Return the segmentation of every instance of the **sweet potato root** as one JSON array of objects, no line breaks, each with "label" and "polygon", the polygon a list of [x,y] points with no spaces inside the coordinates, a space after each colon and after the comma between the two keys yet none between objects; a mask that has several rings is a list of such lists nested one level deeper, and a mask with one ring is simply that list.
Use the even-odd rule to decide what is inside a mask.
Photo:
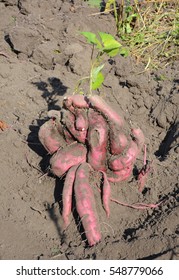
[{"label": "sweet potato root", "polygon": [[107,124],[103,116],[96,112],[92,109],[89,109],[89,114],[88,112],[89,120],[89,127],[87,137],[89,148],[88,157],[88,161],[91,166],[96,170],[100,170],[105,171],[106,169],[106,155],[107,149],[108,133],[108,129]]},{"label": "sweet potato root", "polygon": [[122,170],[118,171],[114,171],[112,172],[108,170],[107,177],[109,182],[114,182],[112,183],[124,181],[128,179],[131,175],[133,168],[132,164],[131,166],[127,167]]},{"label": "sweet potato root", "polygon": [[51,158],[50,162],[52,173],[59,177],[60,177],[71,167],[78,164],[86,161],[86,157],[87,151],[86,147],[82,144],[76,142],[74,143],[73,143],[64,148],[58,150]]},{"label": "sweet potato root", "polygon": [[85,143],[86,139],[87,131],[85,130],[82,131],[76,130],[75,125],[75,118],[74,114],[69,111],[63,111],[63,118],[62,120],[67,129],[75,139],[79,141],[81,143]]},{"label": "sweet potato root", "polygon": [[81,219],[82,223],[89,245],[92,246],[99,242],[101,239],[100,227],[99,224],[98,217],[95,204],[95,200],[92,188],[90,185],[89,180],[91,166],[87,163],[82,163],[78,168],[76,172],[76,176],[75,180],[74,189],[76,201],[76,206],[78,214]]},{"label": "sweet potato root", "polygon": [[69,96],[64,98],[63,103],[65,106],[65,107],[69,109],[73,107],[74,108],[88,108],[89,106],[87,102],[85,97],[84,96],[79,94],[74,94],[76,95]]},{"label": "sweet potato root", "polygon": [[101,171],[103,176],[103,183],[102,196],[103,206],[106,212],[107,217],[109,218],[110,213],[110,209],[109,205],[110,201],[111,187],[107,177],[106,173]]},{"label": "sweet potato root", "polygon": [[110,144],[110,151],[112,155],[118,155],[123,152],[125,148],[126,148],[128,144],[128,140],[124,133],[123,133],[121,128],[116,124],[112,123],[111,122],[109,126],[110,128],[109,140]]},{"label": "sweet potato root", "polygon": [[137,145],[134,141],[131,141],[130,145],[127,151],[126,152],[125,156],[118,155],[116,156],[112,156],[109,161],[109,165],[108,163],[109,168],[115,171],[118,171],[130,166],[134,163],[139,152],[139,149]]},{"label": "sweet potato root", "polygon": [[64,138],[62,134],[62,132],[63,134],[61,125],[58,121],[58,123],[52,119],[50,119],[50,120],[44,123],[40,128],[38,134],[39,139],[42,144],[47,151],[51,154],[52,154],[57,151],[60,147],[62,147],[66,145]]},{"label": "sweet potato root", "polygon": [[134,127],[131,131],[133,136],[134,136],[134,140],[137,144],[140,151],[141,150],[144,144],[145,140],[144,134],[143,133],[141,129],[139,128],[135,128],[134,130]]},{"label": "sweet potato root", "polygon": [[74,114],[75,112],[75,128],[80,131],[87,131],[88,127],[88,120],[87,111],[84,109],[82,109],[76,108]]},{"label": "sweet potato root", "polygon": [[89,97],[88,100],[90,106],[98,111],[105,116],[108,121],[116,124],[121,127],[125,126],[124,125],[124,121],[123,118],[118,115],[103,99],[96,95],[96,96]]},{"label": "sweet potato root", "polygon": [[72,202],[72,196],[74,183],[76,171],[78,167],[78,165],[73,165],[68,171],[66,176],[64,185],[63,190],[62,197],[63,205],[62,216],[64,223],[64,229],[66,229],[68,227],[69,223],[69,216],[71,212]]}]

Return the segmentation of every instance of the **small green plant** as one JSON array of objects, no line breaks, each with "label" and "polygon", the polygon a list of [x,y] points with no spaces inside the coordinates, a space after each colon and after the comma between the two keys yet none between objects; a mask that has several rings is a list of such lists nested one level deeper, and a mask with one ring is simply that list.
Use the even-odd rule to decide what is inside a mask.
[{"label": "small green plant", "polygon": [[110,34],[109,34],[102,32],[98,32],[98,38],[95,33],[89,32],[81,32],[81,36],[82,34],[86,39],[88,43],[92,45],[91,67],[90,70],[89,76],[81,78],[78,82],[76,87],[75,92],[78,92],[83,93],[83,92],[80,88],[80,87],[84,81],[90,82],[89,83],[89,91],[91,96],[92,92],[92,91],[100,88],[104,80],[104,76],[102,72],[103,67],[104,69],[105,63],[105,57],[110,58],[115,56],[119,54],[126,56],[128,55],[128,52],[126,48],[123,48],[121,44]]}]

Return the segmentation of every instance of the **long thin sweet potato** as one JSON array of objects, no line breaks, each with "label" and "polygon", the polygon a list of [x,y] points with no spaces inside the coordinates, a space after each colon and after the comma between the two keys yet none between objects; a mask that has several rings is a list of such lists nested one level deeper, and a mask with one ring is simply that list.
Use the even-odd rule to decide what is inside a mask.
[{"label": "long thin sweet potato", "polygon": [[90,108],[88,113],[89,119],[89,127],[87,137],[89,148],[88,157],[88,161],[91,166],[96,170],[100,170],[105,171],[106,169],[106,155],[107,151],[108,135],[108,127],[106,121],[103,117],[102,115]]},{"label": "long thin sweet potato", "polygon": [[102,196],[103,206],[106,212],[107,217],[109,218],[110,213],[110,209],[109,205],[110,201],[111,187],[106,174],[105,172],[101,171],[103,176],[103,181]]},{"label": "long thin sweet potato", "polygon": [[99,242],[101,239],[101,234],[100,229],[97,212],[96,210],[94,194],[91,185],[90,187],[89,179],[91,167],[88,163],[82,163],[78,168],[76,172],[76,176],[75,180],[74,187],[76,202],[76,206],[78,214],[81,219],[82,223],[89,245],[92,246]]},{"label": "long thin sweet potato", "polygon": [[62,197],[63,205],[62,216],[64,223],[64,229],[66,229],[68,227],[69,223],[69,216],[71,212],[72,202],[72,196],[74,183],[76,171],[78,167],[78,165],[73,165],[68,171],[66,176],[64,185],[63,190]]},{"label": "long thin sweet potato", "polygon": [[58,150],[51,158],[50,163],[52,172],[57,176],[60,177],[67,171],[69,170],[69,168],[73,166],[86,161],[86,157],[87,151],[86,147],[82,144],[76,142],[69,145],[66,147]]}]

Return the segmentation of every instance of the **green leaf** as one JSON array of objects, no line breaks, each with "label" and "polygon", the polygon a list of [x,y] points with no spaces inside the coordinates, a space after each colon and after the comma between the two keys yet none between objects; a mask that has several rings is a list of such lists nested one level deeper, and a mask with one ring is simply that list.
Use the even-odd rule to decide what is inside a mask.
[{"label": "green leaf", "polygon": [[128,49],[124,47],[121,47],[119,50],[119,54],[125,57],[129,56],[130,53]]},{"label": "green leaf", "polygon": [[107,50],[104,52],[109,55],[111,57],[112,57],[116,56],[119,52],[119,48],[115,48],[117,49]]},{"label": "green leaf", "polygon": [[92,69],[91,76],[92,82],[96,81],[98,74],[103,68],[104,66],[104,64],[101,65],[97,67],[95,67]]},{"label": "green leaf", "polygon": [[104,48],[103,46],[103,51],[106,52],[109,56],[113,57],[114,56],[118,53],[119,47],[120,49],[121,45],[118,41],[117,42],[111,34],[103,33],[104,32],[99,32],[99,35],[102,41]]},{"label": "green leaf", "polygon": [[93,44],[98,46],[98,48],[102,48],[101,44],[97,38],[96,39],[96,34],[95,34],[91,32],[80,32],[87,40],[88,43]]},{"label": "green leaf", "polygon": [[102,84],[104,80],[104,77],[102,73],[103,72],[99,72],[97,75],[96,80],[92,82],[92,90],[96,90],[94,89],[100,88],[100,87]]}]

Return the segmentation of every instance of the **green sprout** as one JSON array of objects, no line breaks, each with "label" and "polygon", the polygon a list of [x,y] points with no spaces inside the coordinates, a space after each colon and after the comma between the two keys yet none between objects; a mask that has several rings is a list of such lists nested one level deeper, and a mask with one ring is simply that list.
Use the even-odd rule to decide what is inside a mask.
[{"label": "green sprout", "polygon": [[[102,32],[98,32],[98,38],[95,33],[89,32],[81,32],[81,36],[82,35],[86,38],[87,42],[93,46],[92,51],[91,66],[89,76],[85,77],[84,77],[78,81],[75,92],[77,92],[84,93],[79,88],[81,84],[85,81],[89,82],[89,91],[91,96],[93,90],[96,90],[100,88],[104,80],[104,76],[102,72],[102,68],[103,69],[105,65],[104,61],[106,56],[109,58],[111,58],[119,54],[126,56],[128,54],[127,49],[123,48],[121,44],[110,34],[109,34]],[[97,52],[95,58],[93,58],[94,54],[94,48]]]}]

